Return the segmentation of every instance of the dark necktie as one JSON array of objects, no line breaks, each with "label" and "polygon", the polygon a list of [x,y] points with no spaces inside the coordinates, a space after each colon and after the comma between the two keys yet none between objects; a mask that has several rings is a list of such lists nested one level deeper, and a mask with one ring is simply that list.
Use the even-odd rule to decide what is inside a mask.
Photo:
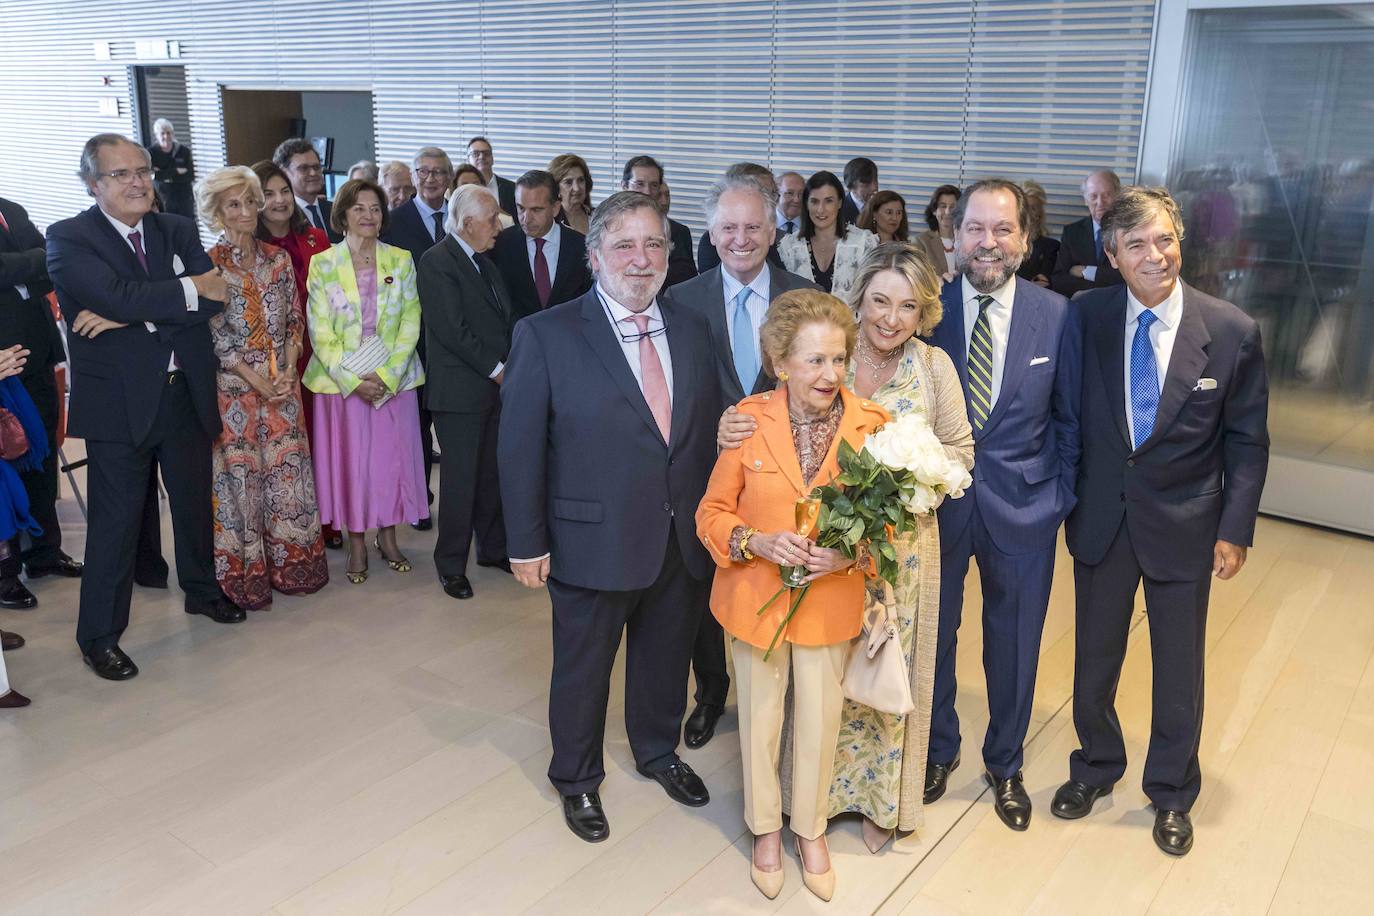
[{"label": "dark necktie", "polygon": [[545,238],[534,239],[535,249],[533,268],[534,281],[541,308],[547,308],[551,294],[551,282],[548,263],[543,250],[546,240]]},{"label": "dark necktie", "polygon": [[795,224],[793,220],[787,220],[784,226],[784,230],[785,234],[789,234],[793,233],[795,228]]},{"label": "dark necktie", "polygon": [[312,203],[308,206],[307,210],[315,227],[324,230],[326,229],[317,203]]},{"label": "dark necktie", "polygon": [[433,238],[436,243],[442,240],[445,236],[445,232],[443,224],[443,211],[435,211],[432,215],[434,225],[433,234]]},{"label": "dark necktie", "polygon": [[1096,264],[1102,261],[1104,253],[1101,241],[1101,232],[1100,227],[1094,227],[1094,239]]},{"label": "dark necktie", "polygon": [[994,298],[988,295],[980,295],[976,297],[979,306],[979,312],[971,335],[968,354],[968,404],[971,423],[975,431],[981,431],[987,420],[993,405],[992,383],[993,375],[993,345],[987,311]]},{"label": "dark necktie", "polygon": [[149,268],[147,258],[141,242],[141,233],[137,231],[131,231],[127,237],[132,246],[138,260],[146,273],[149,273]]}]

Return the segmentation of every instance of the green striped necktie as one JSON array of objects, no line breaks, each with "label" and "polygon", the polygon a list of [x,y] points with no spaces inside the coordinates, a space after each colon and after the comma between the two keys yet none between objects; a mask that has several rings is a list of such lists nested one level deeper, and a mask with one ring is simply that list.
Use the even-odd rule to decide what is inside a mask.
[{"label": "green striped necktie", "polygon": [[967,364],[968,386],[967,391],[970,420],[975,431],[982,431],[991,412],[993,404],[993,347],[988,310],[994,299],[989,295],[977,295],[979,310],[970,339]]}]

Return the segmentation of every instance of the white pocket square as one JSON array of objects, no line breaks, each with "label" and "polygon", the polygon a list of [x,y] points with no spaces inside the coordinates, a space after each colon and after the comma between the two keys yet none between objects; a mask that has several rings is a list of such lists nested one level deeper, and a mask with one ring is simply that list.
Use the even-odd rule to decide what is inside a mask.
[{"label": "white pocket square", "polygon": [[1215,379],[1211,378],[1200,378],[1192,391],[1207,391],[1217,389],[1217,383]]},{"label": "white pocket square", "polygon": [[1050,362],[1050,357],[1046,356],[1040,356],[1032,359],[1028,365],[1032,367]]},{"label": "white pocket square", "polygon": [[174,273],[179,276],[185,272],[185,267],[179,255],[173,255],[172,264]]}]

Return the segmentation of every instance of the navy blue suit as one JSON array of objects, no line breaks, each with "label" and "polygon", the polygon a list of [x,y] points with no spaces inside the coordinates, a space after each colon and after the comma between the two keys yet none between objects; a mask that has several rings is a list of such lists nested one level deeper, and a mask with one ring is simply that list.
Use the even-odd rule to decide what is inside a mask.
[{"label": "navy blue suit", "polygon": [[1201,785],[1198,755],[1202,717],[1206,617],[1215,542],[1219,539],[1243,546],[1251,545],[1268,462],[1267,379],[1258,325],[1237,307],[1184,285],[1182,311],[1159,400],[1153,430],[1138,448],[1131,448],[1125,411],[1126,286],[1086,292],[1074,303],[1081,308],[1084,340],[1083,459],[1078,480],[1078,502],[1066,525],[1067,544],[1075,560],[1076,614],[1074,720],[1081,746],[1070,757],[1071,778],[1092,786],[1108,788],[1125,773],[1126,752],[1114,703],[1137,588],[1144,582],[1153,672],[1152,729],[1143,780],[1145,793],[1160,810],[1189,811]]},{"label": "navy blue suit", "polygon": [[[930,762],[950,763],[959,751],[960,737],[956,710],[955,643],[963,605],[963,588],[970,557],[977,558],[983,596],[983,638],[990,720],[983,746],[984,763],[995,779],[1009,778],[1022,767],[1022,747],[1030,718],[1040,642],[1052,579],[1057,530],[1075,502],[1074,488],[1081,445],[1077,419],[1081,369],[1081,338],[1075,310],[1063,297],[1017,277],[999,397],[981,430],[975,429],[973,482],[961,499],[945,501],[938,511],[941,547],[940,617],[929,755]],[[943,286],[943,317],[931,340],[948,353],[967,389],[967,349],[961,276]]]},{"label": "navy blue suit", "polygon": [[[86,567],[82,582],[77,642],[87,652],[115,645],[128,622],[135,549],[154,459],[161,468],[171,506],[178,578],[189,597],[210,603],[222,597],[214,575],[211,503],[211,445],[221,429],[215,379],[218,367],[207,322],[222,310],[222,304],[200,298],[197,311],[188,311],[173,259],[180,258],[184,275],[198,275],[214,269],[192,221],[176,215],[149,213],[143,217],[143,244],[149,269],[144,270],[131,248],[95,205],[75,217],[51,225],[47,235],[47,268],[68,327],[82,310],[129,325],[90,338],[68,333],[72,378],[68,431],[87,442],[89,506]],[[180,372],[168,373],[169,356],[175,353]],[[147,331],[144,322],[156,324],[156,332]]]},{"label": "navy blue suit", "polygon": [[627,631],[625,710],[627,732],[637,766],[649,772],[674,763],[686,696],[687,669],[700,615],[686,611],[703,605],[714,566],[695,534],[694,516],[716,458],[715,433],[721,405],[706,322],[690,310],[660,299],[672,368],[671,440],[665,443],[594,287],[579,298],[518,321],[503,383],[498,453],[508,548],[514,560],[552,554],[549,587],[553,607],[554,653],[549,719],[553,748],[549,779],[564,795],[595,791],[603,778],[602,749],[610,674],[623,631]]}]

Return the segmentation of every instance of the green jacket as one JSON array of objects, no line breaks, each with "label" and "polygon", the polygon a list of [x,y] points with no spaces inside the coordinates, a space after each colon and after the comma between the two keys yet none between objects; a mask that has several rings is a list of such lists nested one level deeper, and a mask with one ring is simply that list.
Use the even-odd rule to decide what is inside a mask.
[{"label": "green jacket", "polygon": [[[307,321],[313,353],[301,382],[311,392],[349,395],[362,380],[339,365],[343,359],[360,347],[363,339],[359,291],[347,242],[341,242],[311,258],[307,284]],[[416,350],[422,324],[413,258],[407,250],[379,242],[376,247],[377,267],[377,309],[376,332],[392,355],[377,373],[390,391],[397,392],[414,388],[424,383],[424,374]]]}]

